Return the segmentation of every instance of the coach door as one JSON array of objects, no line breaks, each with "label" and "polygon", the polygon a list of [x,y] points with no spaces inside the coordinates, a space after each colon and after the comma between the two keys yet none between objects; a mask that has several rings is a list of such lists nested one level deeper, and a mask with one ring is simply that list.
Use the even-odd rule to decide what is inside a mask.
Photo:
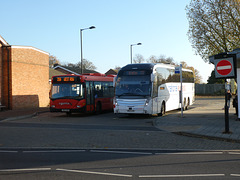
[{"label": "coach door", "polygon": [[93,90],[93,82],[86,82],[86,102],[87,106],[86,108],[87,112],[93,112],[94,110],[94,100],[93,93],[94,95]]},{"label": "coach door", "polygon": [[152,87],[152,114],[157,114],[158,112],[158,80],[157,78],[159,77],[155,76],[153,80]]}]

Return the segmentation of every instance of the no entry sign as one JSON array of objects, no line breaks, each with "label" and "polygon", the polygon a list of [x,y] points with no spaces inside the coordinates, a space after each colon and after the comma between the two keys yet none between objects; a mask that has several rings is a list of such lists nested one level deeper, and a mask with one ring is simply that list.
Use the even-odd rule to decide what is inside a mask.
[{"label": "no entry sign", "polygon": [[219,61],[216,66],[216,70],[219,74],[224,76],[229,74],[232,70],[232,66],[231,62],[228,62],[230,61],[224,59],[224,60]]},{"label": "no entry sign", "polygon": [[234,69],[234,61],[232,57],[228,57],[230,58],[216,59],[214,63],[215,65],[215,77],[218,78],[230,78],[235,76]]}]

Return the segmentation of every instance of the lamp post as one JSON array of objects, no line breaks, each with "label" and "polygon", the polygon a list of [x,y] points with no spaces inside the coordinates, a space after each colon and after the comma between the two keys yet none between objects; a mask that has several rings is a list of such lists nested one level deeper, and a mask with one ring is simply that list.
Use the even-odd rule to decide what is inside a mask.
[{"label": "lamp post", "polygon": [[135,44],[131,44],[130,47],[130,53],[131,65],[132,63],[132,46],[138,45],[142,45],[142,43],[139,43]]},{"label": "lamp post", "polygon": [[131,63],[132,65],[132,46],[138,45],[142,45],[142,43],[139,43],[135,44],[131,44],[130,47],[130,53]]},{"label": "lamp post", "polygon": [[85,30],[89,29],[93,29],[96,27],[94,26],[90,26],[90,27],[82,29],[80,29],[80,39],[81,53],[81,74],[83,74],[83,56],[82,43],[82,31]]}]

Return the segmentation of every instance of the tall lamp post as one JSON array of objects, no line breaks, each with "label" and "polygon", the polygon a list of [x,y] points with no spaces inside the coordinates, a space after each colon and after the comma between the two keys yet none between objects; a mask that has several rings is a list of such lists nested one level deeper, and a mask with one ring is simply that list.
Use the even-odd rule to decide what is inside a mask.
[{"label": "tall lamp post", "polygon": [[81,74],[83,74],[83,56],[82,43],[82,31],[85,30],[89,29],[93,29],[96,27],[94,26],[90,26],[90,27],[82,29],[80,29],[80,39],[81,53]]},{"label": "tall lamp post", "polygon": [[138,45],[142,45],[142,43],[139,43],[135,44],[131,44],[130,47],[130,53],[131,65],[132,63],[132,46]]}]

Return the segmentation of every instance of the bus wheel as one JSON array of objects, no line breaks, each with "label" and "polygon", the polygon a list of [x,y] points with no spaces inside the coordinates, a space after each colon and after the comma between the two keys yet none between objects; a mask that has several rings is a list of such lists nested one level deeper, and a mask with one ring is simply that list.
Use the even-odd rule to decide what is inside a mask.
[{"label": "bus wheel", "polygon": [[66,112],[66,114],[69,118],[70,117],[72,113],[70,112]]},{"label": "bus wheel", "polygon": [[102,103],[98,102],[96,107],[95,114],[100,114],[102,110],[101,108],[101,104]]},{"label": "bus wheel", "polygon": [[165,113],[165,103],[163,102],[161,106],[161,113],[160,111],[159,116],[163,116]]}]

